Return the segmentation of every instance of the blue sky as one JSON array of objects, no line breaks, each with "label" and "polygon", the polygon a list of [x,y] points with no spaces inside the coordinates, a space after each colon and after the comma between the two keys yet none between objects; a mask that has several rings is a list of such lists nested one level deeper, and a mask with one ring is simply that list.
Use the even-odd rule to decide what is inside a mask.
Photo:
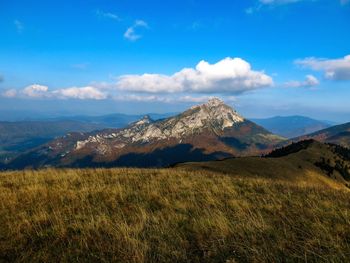
[{"label": "blue sky", "polygon": [[221,97],[247,117],[261,117],[298,114],[341,122],[350,121],[350,107],[347,102],[350,97],[350,56],[350,15],[350,3],[345,0],[292,0],[200,1],[196,0],[162,1],[103,0],[89,1],[35,1],[1,0],[0,5],[0,111],[17,112],[25,111],[33,115],[85,114],[167,112],[176,112],[215,96]]}]

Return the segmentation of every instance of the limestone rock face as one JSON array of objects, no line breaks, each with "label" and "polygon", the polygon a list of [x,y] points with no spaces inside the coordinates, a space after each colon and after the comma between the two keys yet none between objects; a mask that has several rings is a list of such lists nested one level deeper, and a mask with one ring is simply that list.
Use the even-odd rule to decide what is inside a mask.
[{"label": "limestone rock face", "polygon": [[102,143],[101,139],[111,139],[120,140],[126,143],[144,143],[154,141],[174,138],[179,139],[186,136],[199,133],[205,129],[210,130],[216,133],[222,131],[226,128],[231,127],[236,124],[244,121],[244,118],[240,116],[237,112],[227,105],[221,100],[214,98],[208,101],[207,103],[195,106],[179,115],[155,122],[148,116],[143,117],[142,119],[131,124],[129,127],[110,134],[103,132],[91,136],[83,141],[78,141],[76,145],[76,149],[80,149],[90,142],[95,143],[95,142]]}]

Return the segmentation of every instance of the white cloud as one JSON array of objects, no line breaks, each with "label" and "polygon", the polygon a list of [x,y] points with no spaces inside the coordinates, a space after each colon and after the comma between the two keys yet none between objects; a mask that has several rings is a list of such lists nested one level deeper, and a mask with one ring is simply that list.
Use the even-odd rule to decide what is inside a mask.
[{"label": "white cloud", "polygon": [[97,10],[96,13],[97,16],[100,17],[107,18],[119,21],[121,20],[119,16],[113,13],[101,11],[102,10]]},{"label": "white cloud", "polygon": [[203,93],[225,93],[238,94],[247,91],[274,85],[272,78],[261,71],[255,71],[251,69],[251,65],[247,62],[240,58],[230,58],[228,57],[214,64],[210,64],[205,61],[200,61],[195,68],[185,68],[178,72],[172,75],[151,74],[135,75],[126,75],[119,77],[117,84],[117,88],[121,90],[137,92],[158,93],[175,93],[180,92]]},{"label": "white cloud", "polygon": [[114,97],[115,100],[122,101],[127,101],[146,102],[169,102],[170,99],[165,97],[154,95],[148,95],[130,94],[122,94]]},{"label": "white cloud", "polygon": [[135,31],[133,27],[129,27],[124,34],[124,37],[129,40],[132,41],[134,41],[140,38],[142,36],[135,34]]},{"label": "white cloud", "polygon": [[288,87],[294,88],[309,87],[313,87],[319,85],[319,81],[315,76],[311,75],[306,75],[305,80],[303,81],[290,81],[285,83],[285,86]]},{"label": "white cloud", "polygon": [[145,21],[141,20],[136,20],[132,26],[128,28],[124,34],[124,37],[129,40],[131,41],[135,41],[141,38],[143,36],[141,35],[136,33],[136,29],[139,28],[148,28],[148,25]]},{"label": "white cloud", "polygon": [[61,89],[50,91],[48,87],[42,85],[34,84],[29,86],[28,86],[21,90],[17,90],[13,89],[8,90],[3,93],[2,96],[10,98],[18,97],[21,98],[44,98],[67,99],[79,99],[84,100],[86,99],[99,100],[108,98],[107,94],[94,87],[89,86],[85,87],[73,87]]},{"label": "white cloud", "polygon": [[107,97],[107,95],[96,88],[94,87],[88,86],[86,87],[73,87],[62,89],[56,90],[51,93],[58,98],[79,99],[83,100],[88,99],[100,100],[108,98]]},{"label": "white cloud", "polygon": [[323,71],[327,79],[336,80],[350,80],[350,55],[348,55],[343,58],[335,59],[310,58],[303,59],[301,60],[297,60],[295,63],[307,68],[309,68],[316,71]]},{"label": "white cloud", "polygon": [[[205,61],[200,61],[195,68],[185,68],[178,72],[172,75],[151,74],[135,75],[123,75],[117,78],[115,83],[102,82],[100,83],[90,83],[89,85],[81,87],[70,87],[53,90],[50,90],[48,86],[36,84],[30,85],[22,89],[10,90],[4,92],[2,96],[6,97],[29,98],[72,99],[88,99],[101,100],[111,98],[118,100],[143,101],[178,102],[199,102],[207,100],[210,95],[225,94],[226,97],[261,88],[273,86],[273,79],[262,71],[254,71],[249,63],[239,58],[226,58],[216,63],[212,64]],[[203,94],[203,96],[189,96],[195,94]]]},{"label": "white cloud", "polygon": [[39,98],[48,97],[49,95],[48,91],[48,87],[46,86],[35,84],[25,87],[22,91],[22,94],[28,97],[35,98]]},{"label": "white cloud", "polygon": [[[129,94],[125,94],[123,95],[119,95],[114,97],[115,100],[121,101],[152,102],[174,103],[200,103],[205,102],[212,98],[217,97],[215,96],[192,96],[186,95],[175,97],[166,96],[162,95],[149,95]],[[225,101],[236,101],[236,98],[233,96],[225,96]]]},{"label": "white cloud", "polygon": [[[198,96],[200,97],[195,96],[191,96],[185,95],[187,96],[181,96],[177,98],[173,99],[177,102],[183,102],[200,103],[207,102],[208,100],[213,98],[217,98],[217,96]],[[233,102],[237,101],[237,98],[234,96],[225,96],[224,99],[227,102]]]},{"label": "white cloud", "polygon": [[138,27],[146,27],[147,29],[148,25],[145,21],[141,20],[136,20],[134,26],[136,27],[140,26]]},{"label": "white cloud", "polygon": [[15,21],[14,19],[14,24],[16,28],[18,33],[22,33],[24,29],[24,26],[22,22],[16,19]]},{"label": "white cloud", "polygon": [[267,7],[273,7],[278,6],[295,3],[303,1],[311,1],[309,0],[260,0],[258,1],[257,1],[256,5],[248,8],[245,10],[246,14],[248,14],[250,15],[260,10],[266,6]]},{"label": "white cloud", "polygon": [[307,75],[305,80],[304,83],[307,86],[314,86],[319,85],[319,81],[315,76],[311,75]]},{"label": "white cloud", "polygon": [[188,96],[182,96],[177,99],[180,102],[189,102],[198,103],[205,102],[214,97],[210,96],[206,96],[196,97],[190,96],[186,95]]}]

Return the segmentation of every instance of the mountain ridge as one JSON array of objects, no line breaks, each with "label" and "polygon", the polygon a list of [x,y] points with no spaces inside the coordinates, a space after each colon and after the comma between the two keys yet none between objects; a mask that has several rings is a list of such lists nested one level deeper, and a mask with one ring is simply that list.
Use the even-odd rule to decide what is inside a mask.
[{"label": "mountain ridge", "polygon": [[[201,158],[218,159],[231,156],[258,155],[271,150],[272,146],[280,142],[282,138],[272,134],[263,128],[239,115],[236,111],[219,99],[214,98],[203,104],[194,106],[176,116],[154,121],[147,117],[133,123],[122,129],[107,129],[90,133],[72,133],[51,142],[12,161],[15,166],[25,169],[26,165],[20,165],[20,160],[30,159],[32,167],[52,166],[79,166],[80,162],[84,166],[106,166],[110,164],[117,166],[122,166],[126,163],[130,166],[139,166],[137,160],[143,159],[149,159],[151,163],[143,165],[147,167],[168,166],[175,162],[197,160]],[[167,152],[176,152],[174,160],[169,159],[166,155]],[[126,156],[130,157],[134,161],[124,161]],[[186,152],[176,151],[183,146]],[[152,155],[156,159],[147,158]],[[163,150],[163,156],[158,152]]]},{"label": "mountain ridge", "polygon": [[345,147],[350,148],[350,122],[342,124],[338,125],[337,125],[321,130],[302,136],[291,139],[292,142],[309,139],[313,139],[322,142],[330,143],[339,145]]},{"label": "mountain ridge", "polygon": [[299,115],[294,115],[290,116],[276,116],[268,118],[260,118],[262,119],[254,118],[250,119],[258,124],[262,126],[273,133],[287,138],[293,138],[315,132],[332,126],[329,121],[322,121]]}]

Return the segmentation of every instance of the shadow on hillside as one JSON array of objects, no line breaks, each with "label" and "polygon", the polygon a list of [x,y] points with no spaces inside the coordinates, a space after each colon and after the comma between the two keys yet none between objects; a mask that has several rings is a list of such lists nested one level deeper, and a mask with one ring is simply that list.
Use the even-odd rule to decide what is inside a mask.
[{"label": "shadow on hillside", "polygon": [[204,153],[203,149],[194,149],[191,144],[180,144],[173,147],[168,147],[161,149],[157,149],[150,153],[131,153],[123,155],[114,161],[108,162],[98,162],[94,161],[92,156],[88,156],[82,159],[77,160],[70,166],[75,167],[141,167],[145,168],[156,167],[165,167],[173,165],[177,163],[186,162],[191,162],[208,161],[217,160],[233,156],[229,154],[224,152],[216,152],[208,154]]}]

